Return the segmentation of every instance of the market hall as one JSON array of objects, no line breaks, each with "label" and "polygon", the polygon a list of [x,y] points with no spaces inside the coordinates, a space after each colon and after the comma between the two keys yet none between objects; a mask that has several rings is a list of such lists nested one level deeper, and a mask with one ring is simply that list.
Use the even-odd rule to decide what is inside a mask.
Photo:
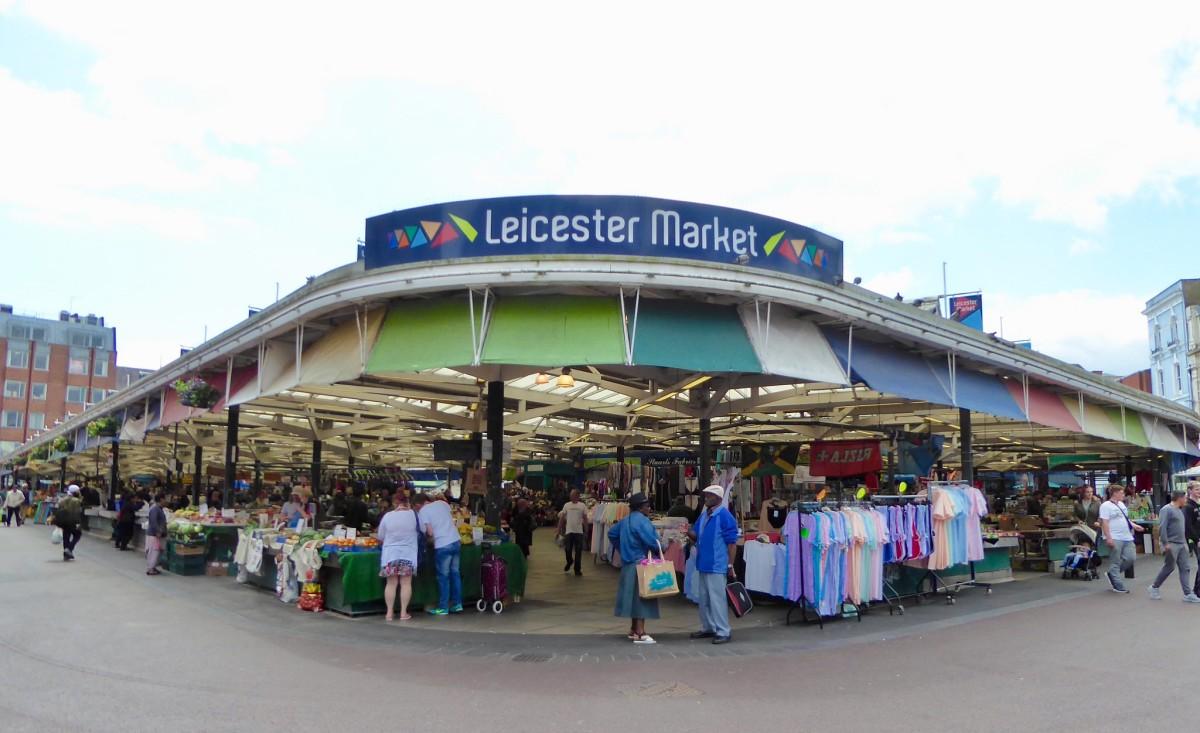
[{"label": "market hall", "polygon": [[[905,600],[931,590],[952,602],[958,589],[1058,570],[1062,556],[1079,538],[1071,488],[1120,482],[1135,487],[1149,508],[1199,456],[1200,419],[1173,403],[843,280],[843,242],[804,226],[735,209],[639,197],[537,196],[446,203],[371,217],[357,261],[326,273],[134,385],[31,439],[8,457],[4,480],[29,479],[49,508],[55,489],[80,476],[112,495],[107,487],[154,481],[190,499],[174,513],[166,566],[180,573],[235,574],[248,585],[276,592],[281,568],[305,602],[355,616],[382,611],[379,554],[366,522],[346,529],[338,512],[357,488],[373,506],[395,490],[448,493],[461,534],[463,596],[541,618],[545,633],[621,631],[611,612],[619,560],[605,531],[628,513],[627,497],[641,492],[654,504],[654,524],[683,593],[662,603],[667,632],[695,627],[686,533],[706,485],[720,484],[739,524],[738,574],[761,607],[740,624],[844,618],[879,608],[902,611]],[[581,578],[565,572],[554,542],[556,511],[572,487],[588,502],[588,561]],[[512,542],[511,520],[521,498],[539,526],[529,558]],[[503,630],[511,612],[419,621]],[[490,598],[480,568],[494,556],[507,568],[502,598]],[[413,582],[414,608],[437,603],[434,573],[423,567]],[[302,526],[285,527],[280,511],[295,491],[309,508]],[[114,507],[89,508],[92,530],[105,534]],[[831,567],[863,567],[851,577]],[[210,507],[209,487],[224,489]]]}]

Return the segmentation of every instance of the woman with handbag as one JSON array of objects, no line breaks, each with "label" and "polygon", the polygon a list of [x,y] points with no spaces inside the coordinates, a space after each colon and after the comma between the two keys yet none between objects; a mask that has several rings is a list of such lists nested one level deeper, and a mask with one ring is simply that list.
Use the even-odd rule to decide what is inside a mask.
[{"label": "woman with handbag", "polygon": [[650,553],[657,550],[661,560],[661,550],[656,532],[649,518],[651,507],[646,496],[641,491],[628,498],[631,514],[610,528],[608,535],[610,542],[618,549],[622,562],[618,585],[614,616],[622,618],[631,618],[631,625],[628,638],[636,644],[656,644],[655,640],[645,632],[645,619],[660,619],[657,598],[644,598],[640,595],[637,571],[638,564]]},{"label": "woman with handbag", "polygon": [[384,598],[387,610],[386,621],[393,621],[397,585],[400,589],[400,621],[409,621],[408,607],[412,593],[412,582],[418,566],[418,547],[422,539],[416,512],[411,509],[403,491],[396,491],[393,497],[394,510],[385,514],[380,522],[377,535],[381,543],[381,563],[380,576],[386,579]]}]

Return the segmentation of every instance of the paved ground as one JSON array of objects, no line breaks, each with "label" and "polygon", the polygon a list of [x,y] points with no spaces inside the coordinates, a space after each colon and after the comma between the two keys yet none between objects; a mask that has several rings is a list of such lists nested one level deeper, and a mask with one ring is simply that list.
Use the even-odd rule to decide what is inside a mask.
[{"label": "paved ground", "polygon": [[504,634],[397,628],[376,620],[304,614],[226,579],[145,577],[138,557],[117,553],[101,542],[85,539],[75,563],[63,564],[44,527],[0,530],[0,729],[5,731],[294,730],[481,730],[500,726],[520,730],[676,730],[736,726],[792,730],[1111,730],[1186,725],[1195,717],[1193,685],[1200,609],[1180,604],[1178,586],[1168,586],[1164,602],[1148,601],[1142,588],[1156,561],[1148,558],[1139,568],[1139,593],[1127,597],[1104,592],[1100,584],[1042,579],[999,586],[992,596],[967,590],[953,608],[940,603],[912,607],[904,617],[873,613],[862,621],[817,627],[761,627],[739,631],[737,643],[718,649],[667,633],[658,647],[640,650],[614,637]]}]

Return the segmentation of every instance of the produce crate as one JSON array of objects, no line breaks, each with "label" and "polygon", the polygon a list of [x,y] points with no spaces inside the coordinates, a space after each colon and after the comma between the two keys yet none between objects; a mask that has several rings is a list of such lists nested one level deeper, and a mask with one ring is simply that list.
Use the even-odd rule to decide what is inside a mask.
[{"label": "produce crate", "polygon": [[173,540],[168,540],[168,555],[183,557],[186,556],[197,556],[204,557],[206,548],[204,543],[190,544],[186,544]]},{"label": "produce crate", "polygon": [[168,571],[176,575],[189,576],[196,576],[205,574],[206,567],[203,555],[198,556],[178,557],[169,557],[167,565]]}]

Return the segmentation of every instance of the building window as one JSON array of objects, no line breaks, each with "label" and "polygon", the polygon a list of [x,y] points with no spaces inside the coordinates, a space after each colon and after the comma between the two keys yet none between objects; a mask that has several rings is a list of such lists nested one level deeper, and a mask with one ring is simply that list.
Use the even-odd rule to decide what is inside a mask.
[{"label": "building window", "polygon": [[1164,371],[1159,367],[1156,371],[1156,375],[1157,389],[1156,394],[1162,395],[1166,395],[1166,386],[1164,378]]},{"label": "building window", "polygon": [[70,345],[80,347],[102,348],[104,345],[104,336],[99,334],[92,334],[81,332],[74,332],[70,334]]},{"label": "building window", "polygon": [[108,374],[108,353],[106,352],[96,351],[94,359],[94,369],[93,374],[98,377],[106,377]]},{"label": "building window", "polygon": [[82,404],[85,402],[86,392],[86,388],[82,386],[68,386],[66,393],[66,402]]},{"label": "building window", "polygon": [[31,339],[31,330],[29,326],[18,324],[11,324],[9,328],[9,334],[10,338],[26,340]]},{"label": "building window", "polygon": [[100,388],[92,388],[91,393],[92,398],[91,401],[93,404],[101,401],[105,398],[106,394],[105,390]]},{"label": "building window", "polygon": [[49,369],[50,355],[50,348],[47,344],[40,347],[34,346],[33,369],[40,371],[46,371]]},{"label": "building window", "polygon": [[31,412],[29,415],[29,428],[32,430],[45,430],[45,413]]},{"label": "building window", "polygon": [[85,349],[80,349],[72,348],[70,351],[68,370],[69,374],[78,375],[88,375],[88,370],[89,352]]},{"label": "building window", "polygon": [[23,425],[23,413],[16,410],[7,410],[3,412],[3,427],[8,428],[21,428]]},{"label": "building window", "polygon": [[1172,345],[1178,342],[1179,338],[1178,331],[1178,320],[1176,316],[1172,315],[1170,323],[1170,340],[1169,344]]},{"label": "building window", "polygon": [[15,379],[10,379],[4,381],[4,390],[3,394],[5,398],[24,398],[25,394],[25,385],[24,381]]},{"label": "building window", "polygon": [[32,383],[31,388],[31,399],[36,400],[45,400],[47,395],[47,383]]},{"label": "building window", "polygon": [[1180,364],[1178,362],[1174,364],[1174,371],[1176,390],[1177,394],[1182,394],[1183,392],[1182,372]]},{"label": "building window", "polygon": [[7,354],[7,367],[12,368],[24,369],[28,367],[30,346],[26,343],[14,344],[10,342]]}]

